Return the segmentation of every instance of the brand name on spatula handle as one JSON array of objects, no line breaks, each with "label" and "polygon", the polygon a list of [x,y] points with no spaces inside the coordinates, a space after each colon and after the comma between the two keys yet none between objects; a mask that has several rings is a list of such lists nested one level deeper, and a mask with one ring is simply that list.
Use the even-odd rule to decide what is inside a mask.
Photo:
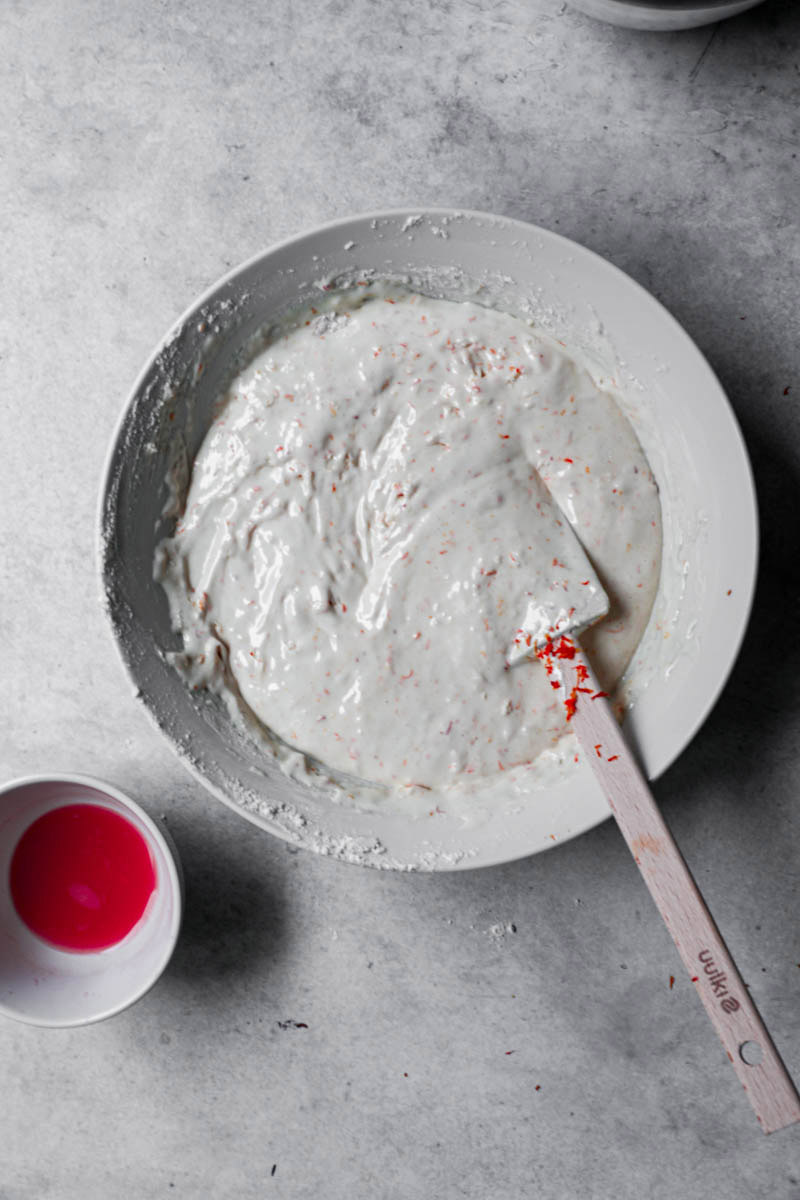
[{"label": "brand name on spatula handle", "polygon": [[709,982],[715,995],[719,999],[721,1008],[728,1014],[737,1011],[740,1007],[739,1001],[729,993],[727,985],[727,976],[716,966],[711,953],[707,948],[699,953],[698,958],[703,967],[703,971],[709,978]]}]

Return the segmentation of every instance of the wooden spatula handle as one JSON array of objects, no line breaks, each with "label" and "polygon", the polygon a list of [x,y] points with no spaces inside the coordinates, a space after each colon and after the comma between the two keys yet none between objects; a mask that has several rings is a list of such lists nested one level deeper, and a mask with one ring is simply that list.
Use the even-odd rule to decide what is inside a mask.
[{"label": "wooden spatula handle", "polygon": [[765,1133],[770,1133],[800,1120],[800,1097],[745,986],[689,870],[660,813],[644,777],[624,739],[611,708],[602,695],[592,698],[599,690],[586,658],[579,652],[574,661],[564,665],[563,676],[566,685],[580,661],[589,678],[578,681],[582,687],[571,722],[630,849]]}]

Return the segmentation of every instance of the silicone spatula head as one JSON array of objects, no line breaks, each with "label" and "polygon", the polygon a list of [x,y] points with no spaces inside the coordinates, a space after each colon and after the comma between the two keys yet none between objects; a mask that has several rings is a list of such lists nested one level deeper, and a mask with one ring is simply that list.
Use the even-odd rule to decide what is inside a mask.
[{"label": "silicone spatula head", "polygon": [[579,539],[539,473],[531,509],[532,541],[535,551],[524,565],[528,570],[525,599],[526,607],[512,641],[507,658],[510,664],[533,655],[548,642],[565,635],[576,636],[609,613],[609,600]]}]

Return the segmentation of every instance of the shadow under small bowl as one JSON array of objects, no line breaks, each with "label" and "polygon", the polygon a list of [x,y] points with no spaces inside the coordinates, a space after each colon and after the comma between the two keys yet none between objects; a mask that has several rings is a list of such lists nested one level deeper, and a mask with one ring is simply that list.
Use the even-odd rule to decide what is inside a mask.
[{"label": "shadow under small bowl", "polygon": [[[13,781],[0,788],[0,976],[0,1014],[38,1026],[69,1027],[85,1025],[115,1015],[143,996],[159,978],[173,953],[180,927],[182,910],[182,879],[174,848],[154,822],[138,805],[113,787],[92,778],[74,775],[59,777],[29,777]],[[144,914],[125,939],[102,951],[72,952],[54,948],[31,932],[17,914],[10,892],[9,875],[12,854],[26,830],[41,816],[67,804],[97,804],[127,819],[148,845],[155,869],[156,885]]]}]

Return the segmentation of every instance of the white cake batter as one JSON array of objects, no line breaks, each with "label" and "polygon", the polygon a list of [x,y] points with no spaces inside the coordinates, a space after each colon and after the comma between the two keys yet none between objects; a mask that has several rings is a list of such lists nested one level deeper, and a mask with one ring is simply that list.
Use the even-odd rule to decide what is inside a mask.
[{"label": "white cake batter", "polygon": [[509,646],[524,616],[531,578],[546,571],[556,579],[565,559],[544,534],[553,520],[542,478],[574,527],[611,599],[611,612],[582,639],[606,689],[620,677],[645,629],[658,581],[662,528],[657,488],[634,431],[613,400],[556,345],[516,318],[474,305],[436,300],[384,285],[334,294],[274,337],[233,383],[197,456],[185,509],[174,536],[160,547],[157,568],[185,647],[179,664],[193,684],[237,691],[258,719],[290,747],[337,770],[391,787],[444,789],[491,778],[535,759],[565,733],[565,712],[538,661],[508,666]]}]

